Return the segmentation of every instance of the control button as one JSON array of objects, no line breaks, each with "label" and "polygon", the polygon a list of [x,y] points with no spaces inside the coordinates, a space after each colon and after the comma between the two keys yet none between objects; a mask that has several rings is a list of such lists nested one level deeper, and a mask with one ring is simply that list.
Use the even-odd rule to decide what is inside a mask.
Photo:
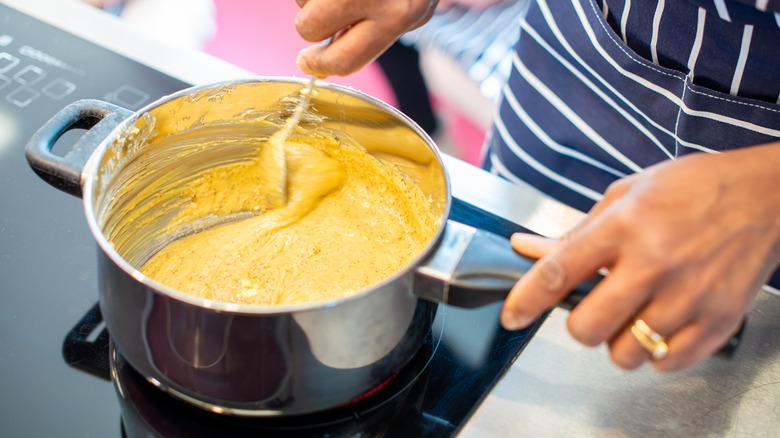
[{"label": "control button", "polygon": [[43,94],[54,99],[59,100],[70,94],[77,88],[76,85],[71,82],[59,78],[54,80],[48,84],[41,90]]},{"label": "control button", "polygon": [[13,56],[6,52],[2,52],[0,55],[0,73],[5,72],[15,67],[19,63],[19,59]]},{"label": "control button", "polygon": [[2,75],[0,75],[0,91],[12,82],[11,79]]},{"label": "control button", "polygon": [[32,65],[28,65],[18,72],[13,76],[16,81],[21,84],[26,85],[33,85],[38,82],[45,77],[47,73],[39,67]]},{"label": "control button", "polygon": [[13,91],[7,96],[6,95],[6,100],[22,108],[26,107],[28,105],[39,97],[40,93],[35,90],[25,86],[22,86]]},{"label": "control button", "polygon": [[106,100],[129,109],[135,109],[148,100],[149,95],[135,88],[128,85],[123,85],[118,89],[104,96]]},{"label": "control button", "polygon": [[13,42],[13,37],[9,35],[5,34],[1,35],[0,36],[0,47],[5,47],[9,45]]}]

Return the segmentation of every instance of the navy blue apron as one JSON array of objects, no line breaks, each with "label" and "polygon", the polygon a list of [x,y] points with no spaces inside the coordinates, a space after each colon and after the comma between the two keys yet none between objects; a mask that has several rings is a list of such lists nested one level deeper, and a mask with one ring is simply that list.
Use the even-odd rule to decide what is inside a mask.
[{"label": "navy blue apron", "polygon": [[780,140],[780,20],[777,14],[730,2],[725,14],[720,9],[724,0],[709,1],[713,7],[704,7],[705,0],[607,0],[607,4],[593,0],[533,0],[523,20],[508,82],[504,87],[494,127],[488,136],[483,167],[509,180],[521,180],[581,211],[588,211],[613,181],[656,163],[695,152],[718,152]]}]

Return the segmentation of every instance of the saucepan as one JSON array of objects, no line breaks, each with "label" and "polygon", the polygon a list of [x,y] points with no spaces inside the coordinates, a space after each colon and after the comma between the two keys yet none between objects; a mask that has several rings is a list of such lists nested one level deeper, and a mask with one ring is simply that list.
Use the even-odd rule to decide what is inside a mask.
[{"label": "saucepan", "polygon": [[[410,119],[390,105],[351,88],[322,82],[311,100],[309,118],[302,119],[302,128],[339,130],[352,136],[370,152],[405,168],[431,200],[441,225],[421,254],[408,266],[381,282],[346,298],[316,303],[265,306],[215,302],[176,290],[144,275],[138,268],[165,243],[198,229],[220,224],[220,215],[205,215],[196,223],[175,223],[175,213],[188,201],[175,193],[180,183],[212,167],[247,158],[253,152],[245,144],[246,129],[259,129],[258,119],[273,127],[282,113],[277,105],[306,85],[304,79],[268,77],[218,83],[186,89],[163,98],[135,112],[98,100],[80,100],[62,109],[37,132],[27,145],[27,158],[35,173],[54,186],[83,200],[87,222],[98,245],[99,299],[106,325],[116,348],[132,367],[165,392],[207,410],[233,415],[266,416],[306,414],[347,404],[392,378],[416,353],[430,329],[439,302],[471,308],[504,299],[514,283],[534,262],[515,254],[506,239],[448,220],[451,204],[449,179],[435,143]],[[82,128],[87,131],[64,156],[52,153],[53,146],[68,129]],[[581,284],[562,306],[573,307],[592,287],[596,280]],[[257,130],[257,137],[270,134]]]}]

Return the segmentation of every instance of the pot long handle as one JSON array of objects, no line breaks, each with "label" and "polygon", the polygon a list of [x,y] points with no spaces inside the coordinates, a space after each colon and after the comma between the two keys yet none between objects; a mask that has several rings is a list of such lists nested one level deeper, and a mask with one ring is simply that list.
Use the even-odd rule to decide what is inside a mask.
[{"label": "pot long handle", "polygon": [[[88,158],[99,144],[108,137],[112,130],[133,113],[128,110],[109,103],[97,100],[87,99],[77,101],[65,107],[57,113],[32,136],[26,147],[26,157],[31,168],[44,180],[56,188],[81,198],[81,173]],[[53,153],[53,148],[60,136],[73,129],[86,129],[87,131],[63,157]]]},{"label": "pot long handle", "polygon": [[[504,300],[514,285],[534,264],[534,260],[519,255],[511,246],[509,240],[490,232],[478,229],[452,221],[448,221],[439,247],[432,257],[417,269],[415,277],[414,291],[420,298],[466,308],[473,308]],[[569,310],[574,309],[603,278],[600,273],[593,277],[577,285],[557,306]],[[745,321],[742,326],[715,356],[726,358],[733,356],[744,331]]]},{"label": "pot long handle", "polygon": [[[437,250],[431,258],[418,268],[415,280],[415,292],[422,298],[466,308],[474,308],[504,300],[514,285],[534,264],[534,260],[520,255],[512,249],[509,240],[493,233],[448,220],[444,234]],[[571,310],[578,305],[603,277],[598,275],[574,287],[571,293],[557,306]]]},{"label": "pot long handle", "polygon": [[[509,240],[495,234],[482,230],[476,230],[473,239],[462,256],[459,264],[449,283],[448,303],[459,307],[474,308],[505,299],[514,285],[533,265],[536,261],[519,254],[511,247]],[[591,291],[603,277],[601,273],[577,285],[556,306],[569,310],[574,309]]]}]

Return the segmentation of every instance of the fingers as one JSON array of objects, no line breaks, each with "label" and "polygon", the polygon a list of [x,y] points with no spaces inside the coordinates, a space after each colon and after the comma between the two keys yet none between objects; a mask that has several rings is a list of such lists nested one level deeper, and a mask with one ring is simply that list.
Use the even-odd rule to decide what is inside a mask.
[{"label": "fingers", "polygon": [[631,317],[645,304],[649,292],[640,275],[634,270],[624,265],[619,265],[610,270],[610,272],[578,306],[572,310],[567,321],[568,329],[573,338],[585,345],[593,347],[610,340],[630,323]]},{"label": "fingers", "polygon": [[609,210],[615,200],[628,190],[633,182],[632,178],[625,178],[614,183],[610,186],[603,200],[595,204],[583,221],[563,239],[550,239],[530,234],[518,233],[512,236],[511,241],[513,248],[519,253],[539,260],[533,268],[516,285],[506,300],[501,320],[506,329],[521,328],[531,323],[539,313],[559,302],[578,283],[590,277],[601,268],[609,266],[615,257],[615,246],[607,248],[608,239],[597,237],[605,233],[594,231],[604,228],[602,213]]},{"label": "fingers", "polygon": [[526,255],[536,258],[541,256],[531,269],[518,281],[506,299],[501,317],[501,323],[508,329],[517,329],[525,327],[533,321],[543,312],[559,302],[579,283],[586,279],[603,266],[608,266],[614,258],[614,247],[601,238],[597,228],[585,227],[558,241],[553,241],[535,236],[520,234],[512,237],[513,248]]},{"label": "fingers", "polygon": [[534,259],[538,259],[551,252],[554,250],[558,240],[530,234],[516,233],[510,237],[510,242],[513,248],[518,252]]},{"label": "fingers", "polygon": [[[625,369],[635,369],[651,358],[652,351],[648,351],[642,344],[637,335],[632,332],[632,325],[637,323],[632,319],[609,343],[611,360],[618,366]],[[670,335],[679,329],[680,323],[667,318],[659,318],[657,314],[652,316],[647,314],[649,312],[644,312],[636,319],[645,323],[650,330],[663,338],[663,342],[669,347],[670,339]],[[665,354],[668,356],[677,353],[670,350]]]},{"label": "fingers", "polygon": [[680,371],[691,367],[713,354],[725,345],[733,334],[737,332],[743,318],[738,318],[730,323],[722,324],[718,327],[713,327],[708,324],[696,321],[683,327],[674,333],[667,342],[669,346],[670,354],[664,359],[652,362],[653,367],[657,370],[663,372],[669,372]]},{"label": "fingers", "polygon": [[332,36],[341,30],[348,28],[368,18],[360,6],[362,2],[331,0],[297,0],[301,9],[295,18],[295,25],[298,32],[305,41],[316,42],[322,41]]},{"label": "fingers", "polygon": [[567,322],[572,337],[585,345],[595,346],[608,341],[612,360],[615,364],[626,369],[634,369],[651,359],[651,355],[632,332],[630,328],[635,316],[643,320],[652,330],[665,339],[669,351],[665,357],[651,362],[660,371],[674,371],[687,368],[709,356],[724,344],[741,320],[741,313],[725,314],[716,310],[723,307],[741,309],[744,303],[735,302],[731,305],[709,307],[734,295],[724,290],[715,291],[702,286],[696,278],[680,275],[673,269],[662,275],[655,269],[648,269],[645,265],[646,259],[626,259],[610,267],[619,254],[607,243],[598,243],[598,228],[605,225],[597,220],[591,220],[561,240],[522,234],[514,235],[511,240],[513,248],[520,253],[540,260],[519,282],[507,298],[501,317],[502,323],[507,329],[516,329],[529,324],[543,311],[556,304],[579,282],[587,278],[602,266],[609,266],[611,271],[571,313]]},{"label": "fingers", "polygon": [[409,0],[402,2],[389,2],[385,0],[367,0],[358,2],[350,0],[296,0],[301,9],[296,18],[296,27],[299,33],[305,40],[313,42],[321,41],[339,33],[338,38],[328,46],[314,46],[301,51],[297,60],[298,65],[304,73],[324,77],[332,75],[347,75],[355,72],[375,59],[397,40],[402,34],[419,26],[428,20],[434,12],[435,0]]},{"label": "fingers", "polygon": [[296,63],[302,72],[322,78],[334,75],[343,76],[356,72],[373,60],[393,43],[394,39],[383,37],[375,22],[363,21],[353,26],[342,33],[329,44],[312,46],[302,50],[299,54]]},{"label": "fingers", "polygon": [[737,331],[742,322],[741,318],[725,321],[718,321],[715,325],[703,318],[693,320],[684,324],[664,322],[660,320],[654,321],[649,317],[639,318],[662,337],[668,348],[668,352],[663,358],[653,359],[650,351],[645,350],[632,332],[629,324],[609,344],[610,355],[613,362],[620,367],[628,370],[637,368],[641,365],[648,360],[657,371],[668,372],[680,371],[691,367],[712,355],[725,345],[733,334]]}]

